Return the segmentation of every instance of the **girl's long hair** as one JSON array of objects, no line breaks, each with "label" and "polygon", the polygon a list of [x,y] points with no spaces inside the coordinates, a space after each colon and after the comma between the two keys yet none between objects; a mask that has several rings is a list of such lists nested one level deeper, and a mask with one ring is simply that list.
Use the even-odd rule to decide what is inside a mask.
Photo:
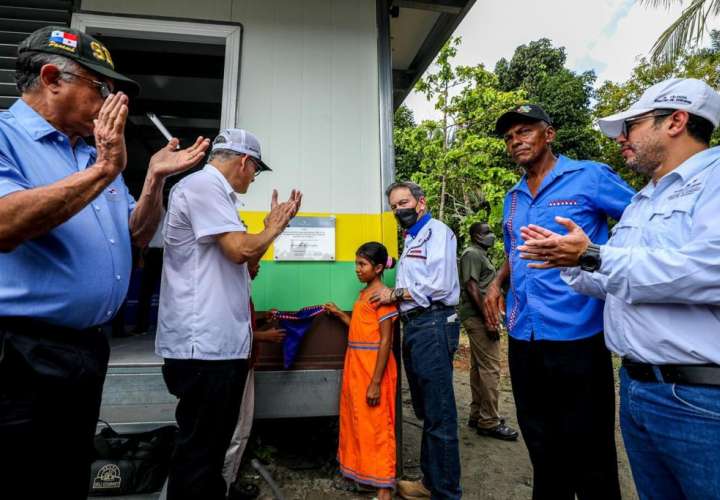
[{"label": "girl's long hair", "polygon": [[360,246],[356,252],[356,255],[366,259],[375,265],[383,265],[383,271],[395,267],[396,261],[393,257],[389,256],[386,247],[382,244],[378,242],[367,242]]}]

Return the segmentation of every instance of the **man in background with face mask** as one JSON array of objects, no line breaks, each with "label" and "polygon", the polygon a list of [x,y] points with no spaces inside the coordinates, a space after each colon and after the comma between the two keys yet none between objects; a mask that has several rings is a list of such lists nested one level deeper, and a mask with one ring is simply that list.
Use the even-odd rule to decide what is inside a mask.
[{"label": "man in background with face mask", "polygon": [[550,118],[538,105],[522,105],[502,115],[496,123],[496,133],[504,139],[508,154],[526,173],[505,197],[503,222],[506,262],[485,294],[486,318],[491,327],[498,327],[502,301],[500,291],[505,281],[509,281],[507,316],[509,366],[519,425],[533,465],[533,499],[570,500],[575,498],[611,500],[620,498],[615,442],[615,391],[611,358],[603,339],[602,301],[578,294],[562,281],[559,270],[542,271],[530,268],[520,256],[521,227],[536,223],[558,232],[563,227],[555,220],[556,216],[573,218],[596,241],[606,243],[608,236],[608,216],[619,219],[633,194],[632,189],[607,165],[555,155],[551,147],[555,134]]},{"label": "man in background with face mask", "polygon": [[398,494],[405,499],[429,498],[454,500],[461,498],[459,453],[457,431],[457,416],[453,387],[453,356],[458,346],[460,324],[455,309],[460,293],[456,260],[457,241],[452,230],[429,214],[423,190],[416,184],[411,182],[396,182],[386,190],[389,204],[405,234],[404,247],[398,263],[395,288],[382,290],[371,297],[371,302],[379,304],[398,304],[403,328],[403,359],[415,413],[424,423],[421,447],[421,467],[424,477],[422,481],[398,481]]},{"label": "man in background with face mask", "polygon": [[499,415],[498,407],[500,372],[500,337],[498,328],[488,328],[485,323],[482,307],[486,288],[496,277],[496,271],[487,254],[495,242],[495,236],[488,223],[473,223],[469,230],[470,243],[463,252],[460,259],[459,272],[461,288],[460,304],[458,310],[459,316],[468,335],[471,353],[470,380],[472,396],[471,410],[468,425],[476,430],[479,435],[510,441],[518,440],[518,432],[506,425]]}]

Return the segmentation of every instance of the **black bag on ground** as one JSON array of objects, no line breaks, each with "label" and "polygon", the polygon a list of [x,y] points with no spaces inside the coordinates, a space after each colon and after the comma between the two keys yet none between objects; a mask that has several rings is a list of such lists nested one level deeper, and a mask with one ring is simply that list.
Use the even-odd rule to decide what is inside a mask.
[{"label": "black bag on ground", "polygon": [[96,458],[91,467],[89,496],[107,496],[153,492],[161,489],[168,474],[170,458],[174,445],[177,428],[173,426],[166,426],[143,433],[117,433],[107,422],[101,421],[105,426],[95,437]]}]

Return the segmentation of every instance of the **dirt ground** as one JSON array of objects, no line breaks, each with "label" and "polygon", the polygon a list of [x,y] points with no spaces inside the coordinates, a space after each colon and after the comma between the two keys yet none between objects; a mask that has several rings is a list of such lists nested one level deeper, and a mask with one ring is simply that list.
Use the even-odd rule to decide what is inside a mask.
[{"label": "dirt ground", "polygon": [[[253,442],[246,456],[256,456],[262,460],[288,500],[370,499],[374,493],[353,493],[340,491],[332,485],[336,475],[335,455],[337,439],[337,424],[335,419],[311,419],[307,420],[257,422]],[[468,377],[469,362],[467,338],[463,336],[455,362],[455,392],[458,409],[459,432],[464,498],[483,500],[525,500],[531,498],[532,473],[526,449],[521,439],[517,442],[506,442],[479,436],[466,426],[471,398]],[[414,478],[420,476],[419,459],[421,423],[415,419],[411,408],[409,391],[404,384],[402,393],[403,405],[403,464],[405,477]],[[617,440],[620,476],[623,499],[630,500],[637,499],[618,428]],[[507,366],[503,366],[503,376],[501,386],[501,412],[512,427],[517,428],[515,409],[507,373]],[[261,486],[261,500],[272,500],[270,489],[247,463],[243,470],[247,479]]]}]

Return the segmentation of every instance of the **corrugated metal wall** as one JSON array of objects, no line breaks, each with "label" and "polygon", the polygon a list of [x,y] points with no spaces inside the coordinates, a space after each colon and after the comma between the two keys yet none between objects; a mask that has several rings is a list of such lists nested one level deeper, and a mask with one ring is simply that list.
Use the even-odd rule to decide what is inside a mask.
[{"label": "corrugated metal wall", "polygon": [[0,4],[0,109],[6,109],[13,104],[19,95],[14,84],[15,63],[18,43],[25,38],[28,34],[41,27],[49,25],[69,26],[73,1],[69,0],[3,0]]}]

